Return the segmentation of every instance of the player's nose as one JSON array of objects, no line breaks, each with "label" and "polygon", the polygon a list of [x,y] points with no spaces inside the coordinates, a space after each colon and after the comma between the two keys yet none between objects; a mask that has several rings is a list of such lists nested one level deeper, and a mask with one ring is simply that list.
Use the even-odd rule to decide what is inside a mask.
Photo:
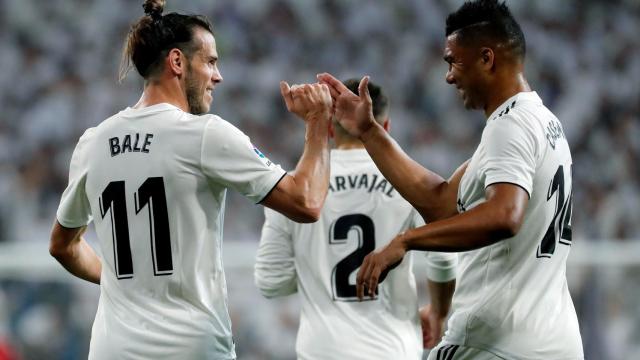
[{"label": "player's nose", "polygon": [[220,72],[216,66],[216,68],[212,75],[211,79],[214,84],[218,84],[222,82],[223,80],[223,78]]},{"label": "player's nose", "polygon": [[447,83],[452,85],[455,84],[455,79],[451,71],[447,71],[446,76],[445,74],[445,79]]}]

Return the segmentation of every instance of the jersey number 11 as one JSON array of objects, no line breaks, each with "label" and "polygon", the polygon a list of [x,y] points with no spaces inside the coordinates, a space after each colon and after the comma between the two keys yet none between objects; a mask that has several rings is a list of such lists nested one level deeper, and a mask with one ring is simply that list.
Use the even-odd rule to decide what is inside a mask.
[{"label": "jersey number 11", "polygon": [[[168,215],[163,177],[151,177],[146,179],[134,195],[136,216],[144,207],[148,207],[151,248],[154,271],[154,276],[170,275],[173,271]],[[102,219],[109,213],[111,217],[115,272],[118,279],[132,278],[134,274],[130,243],[128,217],[126,205],[125,181],[113,181],[108,184],[99,200]]]}]

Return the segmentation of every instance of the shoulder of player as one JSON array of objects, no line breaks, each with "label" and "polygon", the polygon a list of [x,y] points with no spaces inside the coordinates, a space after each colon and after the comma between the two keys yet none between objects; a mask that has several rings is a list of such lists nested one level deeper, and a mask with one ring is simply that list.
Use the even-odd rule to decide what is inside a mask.
[{"label": "shoulder of player", "polygon": [[204,127],[206,131],[210,131],[216,134],[221,135],[232,133],[240,135],[247,136],[241,130],[234,125],[228,121],[217,115],[211,114],[207,114],[198,116],[199,120],[204,122]]},{"label": "shoulder of player", "polygon": [[98,127],[91,127],[85,130],[85,131],[80,137],[77,143],[77,148],[80,148],[89,143],[94,137],[94,136],[97,132]]},{"label": "shoulder of player", "polygon": [[532,109],[530,105],[525,103],[519,104],[514,101],[513,105],[511,104],[487,121],[486,132],[492,132],[498,128],[504,129],[508,129],[511,131],[516,131],[519,129],[534,136],[539,135],[543,132],[543,125],[537,115],[533,115],[537,113],[536,109]]}]

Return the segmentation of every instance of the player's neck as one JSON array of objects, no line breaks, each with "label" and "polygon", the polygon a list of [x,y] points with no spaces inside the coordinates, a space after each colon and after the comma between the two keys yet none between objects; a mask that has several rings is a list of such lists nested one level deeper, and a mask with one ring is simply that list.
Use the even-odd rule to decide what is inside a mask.
[{"label": "player's neck", "polygon": [[510,98],[521,92],[528,92],[532,90],[523,75],[521,72],[507,77],[501,81],[497,81],[496,84],[492,87],[492,91],[488,92],[489,97],[484,108],[485,115],[487,118],[501,105]]},{"label": "player's neck", "polygon": [[342,142],[336,141],[336,149],[342,150],[346,150],[363,149],[365,148],[363,143],[359,141],[347,142],[346,141]]},{"label": "player's neck", "polygon": [[175,106],[186,112],[189,112],[189,108],[187,100],[182,89],[178,84],[163,82],[154,82],[150,81],[146,85],[141,97],[137,103],[132,108],[143,108],[162,103],[167,103]]}]

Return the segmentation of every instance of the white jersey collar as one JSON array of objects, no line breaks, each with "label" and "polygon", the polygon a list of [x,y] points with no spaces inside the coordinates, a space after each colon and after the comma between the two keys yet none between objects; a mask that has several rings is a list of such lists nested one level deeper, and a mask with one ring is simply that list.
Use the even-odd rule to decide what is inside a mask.
[{"label": "white jersey collar", "polygon": [[504,115],[509,113],[511,109],[519,103],[524,102],[536,102],[542,104],[542,100],[534,90],[529,92],[521,92],[516,94],[508,99],[499,106],[487,119],[489,120],[493,120]]},{"label": "white jersey collar", "polygon": [[128,107],[120,113],[124,116],[137,116],[149,114],[157,112],[165,111],[170,110],[176,110],[183,111],[174,105],[167,103],[161,103],[157,104],[142,108],[134,108]]},{"label": "white jersey collar", "polygon": [[363,149],[331,149],[331,158],[334,159],[344,161],[356,161],[371,160],[370,156],[366,150],[367,149],[361,148]]}]

